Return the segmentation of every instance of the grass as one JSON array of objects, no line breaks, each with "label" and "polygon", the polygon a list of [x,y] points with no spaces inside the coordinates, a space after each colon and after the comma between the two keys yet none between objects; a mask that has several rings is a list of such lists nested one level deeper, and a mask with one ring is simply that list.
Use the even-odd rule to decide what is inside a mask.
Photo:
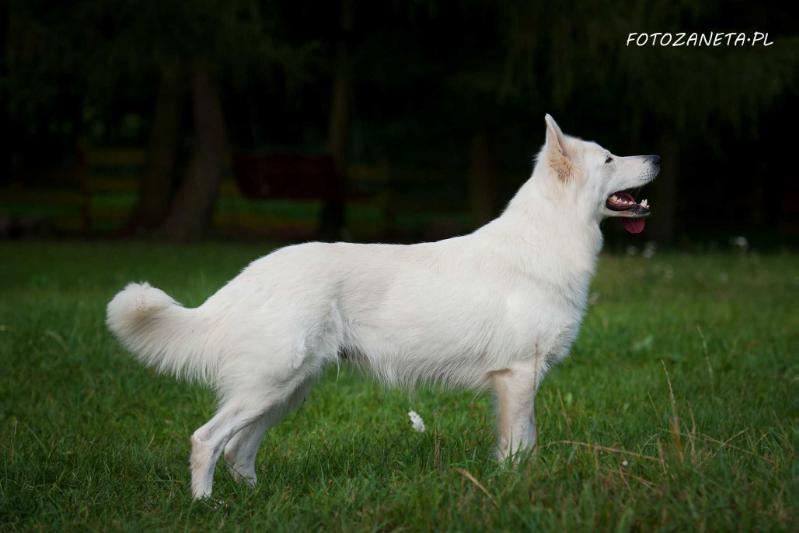
[{"label": "grass", "polygon": [[[253,490],[235,485],[219,465],[213,501],[195,503],[189,498],[188,437],[214,410],[210,391],[157,375],[128,358],[103,327],[104,304],[126,281],[147,279],[185,303],[196,305],[266,247],[212,244],[184,247],[126,244],[0,244],[0,514],[1,530],[205,530],[214,529],[278,531],[333,530],[797,530],[797,399],[799,331],[799,261],[795,255],[704,255],[656,254],[653,258],[602,256],[592,291],[592,303],[572,356],[547,376],[537,399],[540,442],[538,450],[514,470],[492,461],[493,421],[490,396],[422,388],[414,392],[390,391],[346,369],[330,368],[306,404],[267,436],[258,459],[259,486]],[[412,408],[424,417],[428,431],[413,433],[406,414]]]}]

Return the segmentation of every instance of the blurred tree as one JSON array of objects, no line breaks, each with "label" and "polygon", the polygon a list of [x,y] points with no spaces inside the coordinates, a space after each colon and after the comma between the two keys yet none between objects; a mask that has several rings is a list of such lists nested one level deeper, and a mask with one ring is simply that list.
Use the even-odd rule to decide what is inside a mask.
[{"label": "blurred tree", "polygon": [[344,220],[345,182],[349,131],[351,116],[351,104],[353,96],[352,53],[354,6],[354,0],[340,0],[339,29],[329,121],[327,148],[333,157],[335,166],[335,181],[330,188],[330,197],[326,199],[321,216],[319,233],[322,240],[338,240]]},{"label": "blurred tree", "polygon": [[493,155],[494,151],[491,146],[488,131],[484,128],[474,130],[471,141],[468,175],[469,179],[470,203],[473,223],[481,226],[497,216],[496,192],[496,178],[498,170]]},{"label": "blurred tree", "polygon": [[[679,183],[686,171],[680,149],[690,142],[711,147],[715,133],[732,127],[746,133],[766,109],[783,96],[796,90],[799,61],[799,39],[780,21],[791,20],[787,7],[738,5],[731,7],[718,2],[658,0],[654,2],[591,0],[579,3],[511,0],[458,2],[439,1],[414,4],[405,19],[389,18],[390,27],[378,26],[369,37],[371,63],[360,70],[380,72],[380,83],[414,104],[409,111],[393,100],[391,105],[406,113],[399,131],[408,130],[414,114],[427,113],[428,121],[423,128],[433,132],[436,120],[450,124],[449,135],[465,134],[456,139],[467,147],[468,184],[473,222],[479,225],[497,214],[497,150],[502,148],[501,135],[519,136],[524,122],[533,123],[532,132],[542,130],[543,112],[551,111],[566,124],[580,122],[585,135],[596,133],[602,142],[641,146],[643,137],[652,151],[660,152],[664,161],[661,176],[648,189],[657,214],[650,223],[652,237],[670,241],[679,229]],[[731,31],[776,30],[777,45],[770,47],[627,47],[627,35],[632,32],[681,32],[722,30],[727,26]],[[381,14],[373,14],[371,20],[378,21]],[[425,107],[422,99],[436,103]],[[400,34],[393,43],[388,36]],[[424,89],[414,93],[413,84]],[[378,68],[387,63],[392,70]]]},{"label": "blurred tree", "polygon": [[190,160],[168,215],[161,228],[162,233],[168,238],[176,240],[193,240],[202,236],[210,225],[227,156],[227,145],[224,119],[215,72],[205,63],[200,60],[191,66],[191,77],[190,81],[193,119],[193,135]]},{"label": "blurred tree", "polygon": [[[299,76],[316,50],[311,43],[293,47],[280,37],[280,24],[274,4],[257,0],[199,0],[189,3],[178,0],[125,1],[112,3],[80,0],[67,5],[46,0],[14,1],[10,9],[16,24],[9,53],[12,63],[3,85],[12,85],[14,97],[8,107],[19,123],[42,127],[39,115],[56,106],[55,118],[66,108],[78,113],[69,123],[69,137],[78,137],[89,120],[103,120],[124,99],[151,93],[150,87],[156,86],[146,170],[129,228],[149,232],[156,228],[163,237],[186,240],[199,237],[207,228],[215,205],[219,181],[227,161],[224,119],[219,83],[220,77],[234,84],[248,84],[279,71],[286,78]],[[188,167],[177,184],[176,169],[179,158],[181,114],[186,94],[191,98],[193,128]],[[77,105],[63,105],[64,98],[79,95]],[[69,83],[59,84],[49,80],[68,75]]]},{"label": "blurred tree", "polygon": [[[301,70],[306,50],[292,48],[278,38],[276,29],[279,21],[263,16],[260,3],[254,0],[204,0],[188,4],[179,1],[153,2],[148,9],[134,9],[134,15],[138,14],[137,24],[129,24],[129,34],[121,38],[133,44],[149,38],[151,48],[149,66],[158,68],[161,73],[161,89],[156,105],[151,141],[150,164],[142,186],[137,214],[145,213],[146,226],[152,226],[165,204],[164,196],[174,189],[169,174],[176,157],[181,75],[188,75],[189,94],[192,101],[193,133],[189,162],[158,233],[170,239],[191,240],[203,235],[211,222],[222,175],[228,160],[226,130],[218,79],[221,70],[232,80],[245,83],[277,66],[288,73]],[[134,48],[123,44],[120,48],[125,53],[133,52]]]},{"label": "blurred tree", "polygon": [[48,171],[75,162],[67,160],[74,154],[82,118],[81,99],[87,88],[84,78],[73,75],[80,71],[81,57],[72,40],[59,34],[62,25],[59,8],[49,10],[39,2],[17,1],[2,2],[3,24],[5,32],[0,87],[2,94],[2,113],[6,121],[4,149],[9,152],[6,160],[11,174],[23,181],[35,180]]},{"label": "blurred tree", "polygon": [[146,170],[140,181],[137,201],[128,224],[128,231],[153,232],[161,223],[165,217],[173,195],[175,170],[178,156],[180,121],[185,89],[180,65],[166,63],[161,65],[159,86],[152,118]]},{"label": "blurred tree", "polygon": [[[7,2],[3,2],[0,6],[0,46],[4,53],[0,54],[0,101],[7,102],[9,98],[8,75],[8,53],[10,41],[9,30],[9,7]],[[0,184],[8,181],[11,177],[11,139],[9,138],[11,130],[11,123],[7,106],[3,104],[0,108]]]},{"label": "blurred tree", "polygon": [[421,166],[442,166],[454,174],[466,166],[465,180],[446,184],[447,198],[460,207],[467,200],[473,224],[480,224],[494,217],[497,211],[496,134],[503,121],[502,110],[497,97],[498,30],[496,4],[488,2],[438,1],[359,5],[359,16],[370,31],[364,35],[356,53],[359,96],[357,102],[359,123],[370,130],[370,139],[385,150],[376,157],[392,160],[394,164]]},{"label": "blurred tree", "polygon": [[590,107],[591,111],[606,120],[635,142],[643,132],[656,136],[663,161],[662,175],[649,187],[656,215],[651,222],[652,237],[670,241],[678,230],[680,147],[691,141],[712,144],[714,133],[730,126],[739,130],[752,123],[781,96],[796,90],[799,70],[799,36],[771,34],[780,42],[773,47],[731,46],[712,47],[626,46],[627,35],[632,32],[698,32],[719,31],[729,24],[730,31],[777,28],[790,17],[787,6],[729,6],[719,2],[658,0],[644,3],[630,0],[621,4],[599,0],[582,3],[577,10],[570,3],[518,2],[510,0],[501,3],[506,37],[506,63],[499,95],[547,102],[559,109]]},{"label": "blurred tree", "polygon": [[[226,163],[227,135],[253,138],[253,147],[291,146],[318,151],[324,145],[335,156],[340,180],[348,158],[391,161],[392,166],[447,169],[468,179],[442,178],[440,187],[459,209],[468,189],[473,221],[478,224],[497,214],[497,199],[506,195],[496,176],[508,163],[503,155],[533,148],[543,139],[542,114],[549,110],[568,128],[617,148],[619,144],[653,147],[664,156],[663,174],[651,187],[656,216],[651,221],[652,234],[667,239],[679,230],[679,192],[691,174],[685,147],[695,145],[712,149],[720,131],[753,132],[758,118],[777,100],[796,90],[798,45],[787,7],[692,0],[617,3],[600,0],[573,3],[461,0],[357,3],[347,0],[321,5],[265,0],[146,0],[98,1],[12,0],[0,6],[0,38],[5,14],[7,50],[0,68],[3,111],[14,161],[39,164],[59,160],[58,153],[71,151],[81,136],[119,143],[108,131],[120,117],[136,115],[149,127],[148,162],[131,226],[171,238],[190,239],[202,235],[212,215],[220,178]],[[707,31],[720,28],[749,29],[775,30],[773,47],[626,47],[627,33],[650,31]],[[322,228],[326,238],[334,238],[343,216],[343,203],[333,200],[325,207]],[[144,145],[144,132],[124,140]],[[302,90],[286,90],[301,79]],[[241,135],[244,122],[252,133]]]}]

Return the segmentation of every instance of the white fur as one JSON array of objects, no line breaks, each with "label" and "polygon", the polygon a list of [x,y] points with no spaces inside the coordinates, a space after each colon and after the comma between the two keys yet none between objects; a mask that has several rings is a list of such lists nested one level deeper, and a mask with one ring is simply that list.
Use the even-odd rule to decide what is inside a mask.
[{"label": "white fur", "polygon": [[588,288],[602,242],[599,221],[612,213],[603,206],[609,194],[651,181],[657,172],[644,156],[614,157],[614,164],[605,163],[608,152],[596,144],[565,136],[547,114],[547,138],[532,175],[499,218],[468,235],[435,242],[410,245],[311,243],[285,247],[257,260],[196,309],[187,309],[148,284],[130,284],[109,303],[107,323],[112,332],[142,361],[164,372],[201,379],[214,385],[220,395],[220,411],[192,436],[192,487],[195,498],[210,496],[214,466],[223,451],[234,477],[255,483],[254,458],[264,432],[300,403],[324,365],[346,357],[390,385],[410,385],[423,380],[478,389],[493,387],[498,397],[499,457],[535,446],[534,395],[548,367],[566,356],[577,334],[585,310]]}]

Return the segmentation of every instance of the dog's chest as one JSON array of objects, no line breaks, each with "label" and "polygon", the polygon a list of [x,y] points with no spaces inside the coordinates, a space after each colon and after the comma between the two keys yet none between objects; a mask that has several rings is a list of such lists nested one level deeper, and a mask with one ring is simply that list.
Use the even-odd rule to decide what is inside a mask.
[{"label": "dog's chest", "polygon": [[566,356],[578,333],[586,308],[588,287],[591,277],[586,275],[585,279],[572,279],[567,283],[557,283],[537,281],[515,291],[507,296],[507,318],[517,344],[515,349],[523,358],[528,354],[533,354],[551,359],[559,360]]}]

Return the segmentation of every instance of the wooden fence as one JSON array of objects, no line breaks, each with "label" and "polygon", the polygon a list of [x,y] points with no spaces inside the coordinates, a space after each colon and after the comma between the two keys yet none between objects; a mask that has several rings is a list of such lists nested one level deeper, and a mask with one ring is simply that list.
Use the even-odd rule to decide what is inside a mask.
[{"label": "wooden fence", "polygon": [[[61,235],[113,235],[124,226],[136,201],[139,180],[145,168],[146,153],[143,149],[111,147],[87,149],[80,172],[66,173],[40,185],[12,185],[0,189],[0,234],[56,236]],[[466,192],[451,175],[436,171],[414,170],[397,171],[386,163],[374,165],[351,164],[345,173],[348,193],[345,224],[345,237],[360,240],[378,240],[387,236],[424,238],[456,233],[469,229],[469,218],[464,208],[467,204]],[[258,235],[301,239],[314,238],[322,205],[318,199],[279,198],[253,199],[242,194],[231,173],[223,177],[211,231],[212,235]]]}]

